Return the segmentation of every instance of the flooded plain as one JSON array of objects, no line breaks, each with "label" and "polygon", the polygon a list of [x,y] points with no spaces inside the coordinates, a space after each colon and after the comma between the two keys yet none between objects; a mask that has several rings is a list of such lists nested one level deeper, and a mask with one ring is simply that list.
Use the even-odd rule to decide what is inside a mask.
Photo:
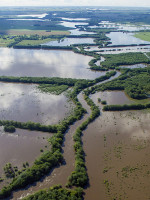
[{"label": "flooded plain", "polygon": [[46,176],[40,181],[35,184],[31,185],[20,191],[17,191],[13,193],[13,197],[9,199],[21,199],[26,196],[30,194],[32,194],[40,189],[43,189],[48,188],[54,185],[60,184],[64,186],[66,185],[68,178],[71,174],[73,170],[74,172],[75,158],[73,144],[74,144],[73,140],[73,136],[77,127],[79,127],[90,115],[91,111],[89,107],[85,101],[83,95],[80,93],[78,96],[78,98],[82,105],[87,111],[87,112],[82,119],[76,122],[72,125],[70,127],[68,131],[66,132],[65,137],[65,138],[62,149],[63,149],[63,156],[65,161],[64,165],[59,166],[53,170],[52,170],[48,176]]},{"label": "flooded plain", "polygon": [[111,39],[110,42],[112,43],[108,46],[115,45],[126,45],[137,44],[135,45],[142,44],[150,44],[150,42],[144,41],[138,38],[135,38],[132,33],[120,32],[112,32],[108,34],[105,35]]},{"label": "flooded plain", "polygon": [[4,75],[7,76],[18,76],[41,77],[56,77],[69,78],[90,79],[94,79],[104,74],[105,73],[91,71],[88,64],[92,57],[79,54],[77,54],[71,51],[55,50],[34,50],[6,48],[0,48],[0,76]]},{"label": "flooded plain", "polygon": [[99,24],[101,28],[106,28],[111,29],[122,30],[131,32],[136,31],[149,30],[150,28],[150,26],[148,25],[141,25],[127,24],[123,23],[125,24],[116,23],[113,23],[109,21],[101,21]]},{"label": "flooded plain", "polygon": [[51,41],[47,43],[42,44],[42,45],[55,46],[69,46],[73,44],[94,44],[94,39],[92,38],[63,38],[65,39],[61,39],[60,41]]},{"label": "flooded plain", "polygon": [[94,102],[96,105],[98,101],[98,97],[99,99],[100,97],[101,101],[107,101],[108,106],[109,105],[112,104],[110,105],[120,104],[118,105],[126,104],[130,104],[135,102],[135,101],[128,98],[123,91],[106,91],[102,92],[98,92],[92,95],[91,98]]},{"label": "flooded plain", "polygon": [[72,22],[62,21],[61,24],[62,26],[70,28],[76,28],[77,26],[81,26],[88,25],[88,23],[82,22]]},{"label": "flooded plain", "polygon": [[85,191],[85,199],[88,200],[94,199],[95,200],[104,199],[102,200],[119,199],[125,200],[127,199],[131,200],[135,199],[139,200],[144,199],[149,199],[150,195],[149,189],[150,185],[149,179],[150,163],[149,153],[150,149],[150,135],[149,131],[150,127],[149,121],[150,119],[150,115],[149,111],[127,111],[125,112],[101,112],[101,116],[88,126],[88,129],[84,133],[83,140],[83,144],[84,150],[86,154],[86,164],[89,177],[90,181],[90,185]]},{"label": "flooded plain", "polygon": [[73,108],[73,104],[69,103],[67,97],[63,94],[59,95],[55,95],[47,93],[41,92],[37,87],[37,85],[29,84],[24,84],[4,83],[0,83],[0,119],[3,120],[11,120],[25,122],[30,121],[37,122],[48,125],[57,123],[65,117],[70,114],[70,113]]},{"label": "flooded plain", "polygon": [[41,149],[46,150],[50,148],[50,145],[47,140],[49,138],[53,135],[52,134],[35,131],[31,131],[20,129],[16,129],[16,133],[5,133],[2,126],[0,128],[0,173],[2,176],[3,172],[3,168],[6,163],[10,163],[13,165],[11,166],[16,166],[20,169],[24,168],[22,167],[23,163],[28,162],[31,166],[35,160],[41,153],[40,151]]}]

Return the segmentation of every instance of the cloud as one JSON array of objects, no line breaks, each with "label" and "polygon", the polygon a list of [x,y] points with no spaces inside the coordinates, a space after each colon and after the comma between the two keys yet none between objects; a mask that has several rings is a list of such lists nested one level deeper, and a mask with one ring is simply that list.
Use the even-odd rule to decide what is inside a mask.
[{"label": "cloud", "polygon": [[56,1],[50,0],[1,0],[1,2],[0,6],[129,6],[146,7],[150,7],[150,1],[148,0],[138,0],[140,1],[134,0],[104,0],[83,0],[54,0]]}]

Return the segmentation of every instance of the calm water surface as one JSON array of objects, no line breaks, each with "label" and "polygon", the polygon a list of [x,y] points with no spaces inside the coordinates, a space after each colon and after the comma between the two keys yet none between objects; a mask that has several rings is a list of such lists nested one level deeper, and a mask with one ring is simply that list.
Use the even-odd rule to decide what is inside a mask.
[{"label": "calm water surface", "polygon": [[51,41],[47,43],[46,43],[42,45],[55,46],[69,46],[73,44],[94,44],[94,39],[92,38],[66,38],[64,39],[63,39],[59,41]]},{"label": "calm water surface", "polygon": [[88,25],[88,23],[78,22],[70,22],[62,21],[61,24],[63,26],[71,28],[76,28],[76,24],[77,26]]},{"label": "calm water surface", "polygon": [[141,44],[150,44],[150,42],[144,41],[138,38],[136,38],[132,35],[134,34],[129,33],[117,32],[112,32],[108,34],[106,34],[108,38],[109,37],[111,40],[109,41],[113,43],[109,45],[125,45],[138,44],[136,45]]},{"label": "calm water surface", "polygon": [[120,91],[106,91],[102,92],[98,92],[92,95],[91,97],[93,101],[97,104],[98,100],[99,97],[102,101],[105,100],[106,100],[108,105],[111,104],[129,104],[134,103],[134,101],[130,99],[126,96],[124,92]]},{"label": "calm water surface", "polygon": [[46,93],[42,93],[37,87],[37,85],[25,84],[4,83],[0,83],[0,120],[11,120],[25,122],[29,121],[38,122],[48,125],[49,124],[56,124],[66,116],[66,112],[68,115],[71,110],[71,103],[68,103],[67,97],[63,94],[59,95],[55,95]]},{"label": "calm water surface", "polygon": [[69,78],[90,79],[94,79],[102,75],[102,73],[98,72],[91,71],[88,64],[92,57],[83,55],[77,54],[71,51],[53,50],[32,50],[22,49],[4,48],[0,48],[0,76],[4,75],[7,76],[20,76],[43,77],[56,77]]},{"label": "calm water surface", "polygon": [[[40,155],[40,149],[47,150],[45,149],[50,148],[50,146],[48,142],[47,143],[47,138],[49,138],[53,135],[52,134],[35,131],[31,131],[19,129],[16,129],[16,132],[11,134],[10,133],[6,133],[3,131],[3,127],[0,127],[0,175],[3,171],[3,166],[7,163],[9,162],[12,163],[12,166],[17,166],[20,168],[22,168],[22,164],[27,161],[30,163],[28,164],[32,164],[36,157]],[[47,147],[47,148],[45,147],[46,145]]]}]

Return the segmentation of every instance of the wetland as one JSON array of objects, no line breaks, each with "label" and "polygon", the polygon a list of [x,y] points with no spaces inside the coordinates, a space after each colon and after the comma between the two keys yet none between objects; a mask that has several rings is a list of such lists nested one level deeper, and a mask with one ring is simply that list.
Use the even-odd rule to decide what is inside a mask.
[{"label": "wetland", "polygon": [[[48,200],[52,199],[79,200],[97,200],[101,199],[105,200],[118,199],[116,200],[150,199],[149,189],[150,185],[150,161],[149,157],[150,147],[150,69],[149,65],[150,61],[150,43],[144,39],[149,36],[149,9],[144,10],[132,9],[123,10],[94,8],[60,8],[27,8],[21,12],[17,8],[0,10],[0,32],[1,36],[0,61],[0,168],[0,199],[11,200],[17,200],[22,199],[26,200],[37,199]],[[106,106],[124,106],[127,111],[105,110]],[[40,45],[32,45],[44,40],[51,41],[44,44],[51,48],[42,49]],[[27,47],[16,48],[20,42],[30,43]],[[6,126],[14,129],[13,133],[6,132]],[[15,32],[21,35],[8,35]],[[143,39],[144,31],[146,31],[146,35]],[[11,47],[7,46],[11,41]],[[25,33],[32,33],[30,36]]]}]

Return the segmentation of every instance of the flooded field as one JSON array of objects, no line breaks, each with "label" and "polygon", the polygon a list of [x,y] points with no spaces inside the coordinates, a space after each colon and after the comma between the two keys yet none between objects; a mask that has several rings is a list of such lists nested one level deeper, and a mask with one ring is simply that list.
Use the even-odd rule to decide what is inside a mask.
[{"label": "flooded field", "polygon": [[124,92],[120,91],[106,91],[102,92],[98,92],[92,95],[91,97],[93,101],[97,104],[98,100],[99,97],[102,101],[106,100],[108,105],[113,104],[113,105],[116,104],[121,104],[119,105],[125,104],[129,104],[134,103],[134,101],[130,99],[126,96]]},{"label": "flooded field", "polygon": [[44,45],[53,46],[69,46],[73,44],[94,44],[94,39],[90,38],[65,38],[59,41],[51,41],[47,43],[42,44]]},{"label": "flooded field", "polygon": [[54,185],[61,184],[64,186],[66,185],[68,178],[74,169],[75,162],[75,158],[73,146],[74,142],[73,141],[73,136],[77,127],[79,127],[90,115],[91,111],[89,107],[85,101],[82,94],[80,93],[78,96],[79,100],[84,108],[87,110],[87,114],[80,120],[71,125],[69,129],[66,133],[65,135],[65,139],[63,145],[63,156],[65,161],[64,165],[59,166],[53,170],[52,170],[48,176],[46,176],[40,181],[35,184],[30,185],[30,187],[26,187],[25,189],[20,191],[20,190],[13,193],[13,197],[9,199],[11,199],[18,200],[30,194],[32,194],[40,189],[43,189],[48,188]]},{"label": "flooded field", "polygon": [[137,52],[150,52],[150,45],[146,45],[144,46],[135,46],[119,47],[112,47],[98,48],[98,46],[83,48],[87,51],[95,51],[99,54],[118,54],[122,53]]},{"label": "flooded field", "polygon": [[120,66],[118,67],[125,68],[132,68],[130,69],[139,68],[144,68],[149,66],[150,65],[142,64],[137,64],[133,65],[128,65]]},{"label": "flooded field", "polygon": [[67,115],[67,112],[69,116],[69,114],[73,107],[68,101],[67,97],[63,94],[59,95],[55,95],[46,93],[42,93],[37,87],[37,85],[22,84],[6,83],[0,83],[0,119],[3,120],[11,120],[25,122],[29,121],[38,122],[48,125],[49,124],[55,124],[59,122],[59,120],[63,120]]},{"label": "flooded field", "polygon": [[35,50],[4,48],[0,48],[0,75],[13,76],[19,76],[48,77],[58,77],[67,78],[94,79],[100,76],[105,73],[95,72],[90,70],[88,64],[92,57],[88,56],[86,56],[74,53],[72,51],[52,50]]},{"label": "flooded field", "polygon": [[80,22],[72,22],[62,21],[61,24],[63,26],[71,28],[76,28],[76,26],[88,25],[88,23]]},{"label": "flooded field", "polygon": [[118,23],[114,23],[107,21],[103,21],[99,23],[100,27],[105,28],[111,28],[111,29],[113,28],[119,30],[130,31],[130,32],[134,31],[149,30],[150,28],[150,26],[148,25],[141,25],[125,24],[126,23],[122,24]]},{"label": "flooded field", "polygon": [[95,200],[103,199],[104,200],[116,199],[127,200],[125,199],[131,200],[135,199],[138,200],[145,199],[149,199],[150,195],[149,189],[150,185],[149,179],[150,163],[149,153],[150,149],[150,134],[149,132],[150,126],[149,122],[150,118],[150,113],[147,111],[127,111],[125,112],[102,112],[100,117],[94,121],[94,123],[90,124],[87,129],[84,133],[83,140],[83,144],[86,155],[86,164],[90,181],[90,185],[85,191],[85,199],[88,200],[94,199]]},{"label": "flooded field", "polygon": [[132,33],[116,32],[112,32],[108,34],[107,33],[107,37],[109,37],[111,39],[110,42],[113,43],[108,46],[113,45],[126,45],[137,44],[135,45],[142,44],[150,44],[150,42],[144,41],[140,39],[134,37]]},{"label": "flooded field", "polygon": [[31,166],[36,158],[41,154],[40,150],[42,149],[45,150],[49,148],[50,148],[50,146],[47,140],[47,138],[51,138],[52,134],[35,131],[31,131],[19,129],[16,129],[16,132],[11,134],[12,133],[5,133],[2,126],[1,128],[0,126],[0,173],[2,176],[3,172],[3,168],[6,163],[11,162],[12,166],[16,166],[20,169],[22,169],[23,165],[23,163],[28,162]]},{"label": "flooded field", "polygon": [[77,35],[88,34],[92,35],[90,34],[96,34],[94,32],[80,31],[78,30],[80,29],[75,29],[68,31],[72,34],[70,35]]}]

